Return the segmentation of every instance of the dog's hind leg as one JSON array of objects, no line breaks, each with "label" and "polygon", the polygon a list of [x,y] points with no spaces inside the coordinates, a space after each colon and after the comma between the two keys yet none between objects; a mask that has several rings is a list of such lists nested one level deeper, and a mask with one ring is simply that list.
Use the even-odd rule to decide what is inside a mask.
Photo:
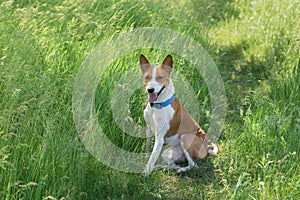
[{"label": "dog's hind leg", "polygon": [[175,162],[182,162],[186,159],[185,158],[184,154],[180,145],[179,144],[175,146],[171,146],[163,151],[161,155],[161,156],[163,159],[168,165],[167,164],[166,168],[174,169],[176,166]]},{"label": "dog's hind leg", "polygon": [[[194,161],[193,160],[191,156],[192,156],[188,150],[189,147],[193,141],[194,136],[190,137],[192,135],[183,135],[181,138],[180,143],[180,147],[181,147],[185,157],[188,162],[188,166],[180,168],[179,168],[177,172],[180,173],[185,172],[195,166],[196,166]],[[190,140],[191,139],[193,140]]]},{"label": "dog's hind leg", "polygon": [[183,149],[184,154],[188,162],[188,166],[184,167],[178,169],[177,172],[180,173],[185,172],[189,170],[196,165],[195,164],[195,163],[192,159],[190,155],[187,150]]}]

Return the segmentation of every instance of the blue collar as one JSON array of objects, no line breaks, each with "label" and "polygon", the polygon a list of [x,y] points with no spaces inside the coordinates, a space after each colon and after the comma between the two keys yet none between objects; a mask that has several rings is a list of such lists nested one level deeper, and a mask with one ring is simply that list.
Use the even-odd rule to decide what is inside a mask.
[{"label": "blue collar", "polygon": [[174,101],[175,97],[175,95],[171,95],[173,96],[164,102],[160,103],[150,103],[150,106],[155,108],[160,109],[169,105]]}]

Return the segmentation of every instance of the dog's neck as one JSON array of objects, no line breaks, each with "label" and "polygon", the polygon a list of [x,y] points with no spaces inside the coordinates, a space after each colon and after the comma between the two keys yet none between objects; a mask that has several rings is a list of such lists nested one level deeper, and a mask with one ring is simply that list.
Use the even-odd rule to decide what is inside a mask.
[{"label": "dog's neck", "polygon": [[166,101],[172,97],[175,93],[175,89],[171,79],[171,77],[169,83],[167,86],[166,84],[164,89],[158,97],[156,101],[153,103],[161,103]]}]

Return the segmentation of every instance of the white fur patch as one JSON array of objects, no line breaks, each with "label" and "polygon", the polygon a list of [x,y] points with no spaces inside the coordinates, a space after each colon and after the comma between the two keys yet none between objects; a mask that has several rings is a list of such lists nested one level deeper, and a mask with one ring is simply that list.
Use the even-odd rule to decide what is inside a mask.
[{"label": "white fur patch", "polygon": [[177,172],[180,173],[185,172],[195,166],[195,163],[190,156],[188,152],[184,147],[184,145],[181,141],[180,144],[182,148],[184,154],[188,162],[188,166],[180,168],[179,168]]},{"label": "white fur patch", "polygon": [[147,123],[147,125],[151,128],[154,133],[155,137],[155,142],[153,150],[147,165],[145,173],[148,174],[152,171],[160,153],[161,153],[162,148],[164,141],[164,137],[169,129],[170,127],[170,122],[175,112],[173,108],[169,105],[161,109],[152,108],[149,106],[147,106],[144,112],[145,119]]},{"label": "white fur patch", "polygon": [[176,145],[178,146],[171,146],[166,149],[162,152],[161,156],[165,162],[169,164],[173,163],[177,161],[178,162],[183,162],[185,159],[185,157],[181,147],[181,145]]},{"label": "white fur patch", "polygon": [[160,91],[163,86],[163,84],[157,82],[156,79],[157,70],[157,66],[153,68],[152,71],[152,77],[150,81],[146,87],[146,90],[153,88],[154,89],[154,93],[156,93]]},{"label": "white fur patch", "polygon": [[166,143],[173,146],[178,145],[180,141],[179,139],[179,135],[177,134],[172,136],[171,136],[167,138],[166,139]]},{"label": "white fur patch", "polygon": [[211,145],[213,148],[214,149],[209,149],[208,152],[210,155],[217,155],[219,151],[218,146],[216,144],[212,143]]}]

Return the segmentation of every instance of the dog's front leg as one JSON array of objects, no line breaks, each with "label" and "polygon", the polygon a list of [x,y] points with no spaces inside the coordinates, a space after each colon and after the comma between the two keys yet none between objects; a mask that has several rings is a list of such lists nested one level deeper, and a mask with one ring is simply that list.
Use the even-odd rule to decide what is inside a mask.
[{"label": "dog's front leg", "polygon": [[153,150],[149,160],[146,167],[145,174],[145,175],[149,175],[153,169],[156,162],[162,149],[162,147],[164,143],[164,138],[162,137],[156,137],[156,138]]},{"label": "dog's front leg", "polygon": [[153,136],[153,132],[149,126],[147,126],[146,129],[147,145],[146,143],[146,152],[149,153],[151,149],[152,138]]}]

